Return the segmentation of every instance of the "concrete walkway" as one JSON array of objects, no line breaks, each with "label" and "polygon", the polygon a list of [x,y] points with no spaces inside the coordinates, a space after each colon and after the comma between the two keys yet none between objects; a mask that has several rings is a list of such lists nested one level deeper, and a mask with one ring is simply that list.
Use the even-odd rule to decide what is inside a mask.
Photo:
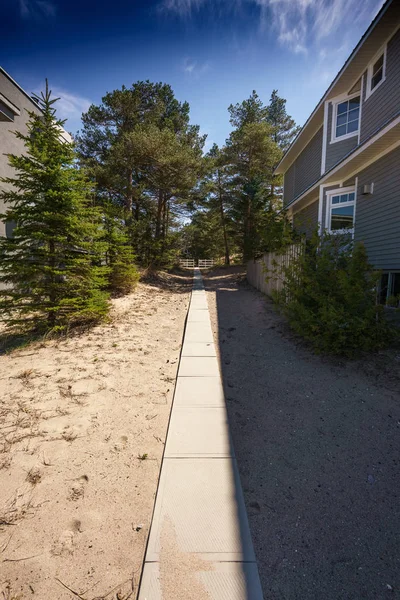
[{"label": "concrete walkway", "polygon": [[139,594],[139,600],[263,600],[235,457],[230,438],[222,385],[213,339],[206,296],[200,271],[195,269],[193,288],[165,450]]}]

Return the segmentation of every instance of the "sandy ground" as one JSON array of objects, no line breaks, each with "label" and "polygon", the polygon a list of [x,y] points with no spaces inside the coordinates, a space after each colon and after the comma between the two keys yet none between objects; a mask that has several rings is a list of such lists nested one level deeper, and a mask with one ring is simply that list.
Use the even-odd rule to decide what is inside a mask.
[{"label": "sandy ground", "polygon": [[134,294],[115,300],[110,322],[67,340],[38,343],[0,357],[0,600],[65,600],[73,598],[118,600],[135,599],[153,509],[192,279],[165,275],[147,284],[140,283]]},{"label": "sandy ground", "polygon": [[219,351],[230,425],[264,592],[264,600],[344,600],[400,598],[400,351],[384,353],[353,363],[317,356],[301,341],[292,335],[267,298],[243,282],[244,273],[234,269],[211,273],[205,280],[216,343]]}]

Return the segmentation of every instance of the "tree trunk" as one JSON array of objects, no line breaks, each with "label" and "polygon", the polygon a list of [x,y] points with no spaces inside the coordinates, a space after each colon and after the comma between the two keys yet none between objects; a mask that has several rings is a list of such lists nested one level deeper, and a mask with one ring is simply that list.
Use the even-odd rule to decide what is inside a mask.
[{"label": "tree trunk", "polygon": [[167,203],[166,226],[166,230],[165,235],[168,236],[169,225],[170,213],[170,202],[169,199]]},{"label": "tree trunk", "polygon": [[225,265],[230,266],[230,257],[228,240],[226,226],[226,222],[224,210],[223,198],[223,194],[221,188],[220,175],[218,170],[218,182],[219,200],[220,208],[221,222],[223,230],[224,241],[225,253],[225,257],[224,261]]},{"label": "tree trunk", "polygon": [[138,200],[136,200],[135,204],[134,213],[134,217],[135,221],[139,221],[140,217],[140,201]]},{"label": "tree trunk", "polygon": [[49,302],[50,306],[47,318],[50,329],[54,327],[56,323],[56,309],[55,311],[56,303],[56,294],[54,289],[55,281],[54,271],[55,269],[55,243],[52,239],[49,242],[49,265],[51,269],[50,275],[50,279]]},{"label": "tree trunk", "polygon": [[249,194],[247,201],[246,214],[244,226],[244,248],[243,257],[245,262],[251,259],[251,227],[252,205],[252,199]]},{"label": "tree trunk", "polygon": [[159,190],[158,194],[157,213],[156,220],[155,235],[155,239],[159,241],[161,234],[161,228],[163,211],[164,203],[164,198],[162,190]]},{"label": "tree trunk", "polygon": [[127,191],[125,199],[125,209],[129,219],[132,213],[133,199],[133,177],[132,170],[128,170],[127,183]]}]

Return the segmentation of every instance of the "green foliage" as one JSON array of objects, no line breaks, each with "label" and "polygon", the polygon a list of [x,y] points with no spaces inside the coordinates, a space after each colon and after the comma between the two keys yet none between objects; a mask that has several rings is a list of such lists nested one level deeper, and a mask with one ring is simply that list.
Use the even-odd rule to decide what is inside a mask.
[{"label": "green foliage", "polygon": [[273,138],[279,147],[284,151],[288,148],[301,128],[295,124],[295,121],[287,114],[286,107],[286,100],[278,96],[278,90],[273,90],[267,112],[267,121],[273,126]]},{"label": "green foliage", "polygon": [[272,140],[273,129],[271,125],[264,121],[259,123],[247,123],[232,132],[226,146],[225,154],[232,180],[232,216],[240,233],[239,243],[241,252],[245,261],[253,257],[259,250],[263,214],[269,207],[273,207],[274,199],[272,188],[274,179],[273,174],[273,168],[281,154],[277,144]]},{"label": "green foliage", "polygon": [[101,214],[92,204],[90,187],[83,173],[75,167],[74,146],[61,138],[63,121],[57,120],[54,105],[57,99],[52,99],[46,81],[46,91],[37,99],[43,114],[29,113],[28,134],[15,134],[25,143],[25,152],[22,156],[8,155],[9,161],[16,173],[15,177],[2,179],[6,186],[0,195],[8,210],[0,218],[15,224],[12,238],[0,238],[0,259],[1,263],[0,282],[7,287],[0,292],[0,310],[9,324],[32,325],[40,329],[61,330],[72,323],[98,320],[108,313],[108,297],[102,290],[105,284],[105,269],[101,265],[101,257],[103,252]]},{"label": "green foliage", "polygon": [[218,214],[207,210],[199,210],[192,216],[191,223],[185,226],[182,233],[183,239],[183,248],[185,254],[197,260],[200,258],[206,258],[213,259],[217,261],[224,257],[224,242],[223,231],[220,225],[220,218]]},{"label": "green foliage", "polygon": [[169,85],[140,81],[127,88],[123,87],[105,95],[99,107],[92,105],[83,117],[84,128],[79,138],[79,151],[81,163],[88,168],[96,183],[96,195],[102,202],[105,198],[123,209],[125,222],[137,261],[146,266],[164,266],[174,260],[172,244],[177,223],[203,168],[202,152],[205,136],[200,136],[199,127],[189,124],[189,105],[178,101]]},{"label": "green foliage", "polygon": [[278,212],[269,204],[262,214],[260,220],[259,253],[274,252],[282,252],[290,245],[301,241],[301,237],[293,228],[292,224],[288,219],[285,211]]},{"label": "green foliage", "polygon": [[392,334],[383,311],[383,307],[377,304],[377,289],[379,277],[369,264],[364,246],[359,244],[352,245],[346,236],[324,234],[321,238],[316,233],[300,257],[283,270],[285,280],[283,291],[276,294],[276,298],[293,329],[304,338],[312,343],[316,350],[339,355],[352,356],[359,350],[369,351],[376,350],[385,346],[391,338]]},{"label": "green foliage", "polygon": [[107,266],[108,280],[108,288],[113,295],[120,295],[130,293],[135,288],[140,276],[137,268],[134,262],[135,258],[133,253],[133,249],[129,239],[123,219],[118,215],[119,211],[111,204],[104,206],[104,241],[106,245],[105,262]]},{"label": "green foliage", "polygon": [[196,209],[192,216],[191,224],[186,226],[183,232],[187,251],[195,258],[212,258],[216,260],[223,259],[225,264],[229,266],[231,252],[235,252],[234,225],[230,212],[231,202],[231,177],[223,153],[215,143],[204,159],[205,172],[197,187],[192,195],[192,201]]},{"label": "green foliage", "polygon": [[268,108],[265,106],[254,89],[249,98],[235,105],[231,105],[227,108],[230,116],[230,122],[234,129],[239,130],[245,125],[253,123],[260,123],[266,120],[268,115]]}]

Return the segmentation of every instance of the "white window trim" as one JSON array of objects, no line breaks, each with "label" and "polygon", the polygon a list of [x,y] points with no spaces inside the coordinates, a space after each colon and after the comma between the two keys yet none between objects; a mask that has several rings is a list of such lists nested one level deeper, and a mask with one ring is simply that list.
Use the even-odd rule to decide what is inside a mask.
[{"label": "white window trim", "polygon": [[[386,78],[386,73],[387,51],[387,42],[375,55],[369,64],[367,68],[367,75],[366,92],[365,101],[385,82]],[[371,90],[372,77],[373,73],[373,66],[383,53],[383,67],[382,71],[383,75],[381,81]]]},{"label": "white window trim", "polygon": [[[325,225],[325,229],[331,234],[349,234],[354,238],[355,223],[356,213],[357,191],[356,193],[358,180],[356,178],[356,182],[355,186],[341,187],[326,192],[326,206]],[[338,205],[332,205],[332,197],[334,196],[351,193],[355,193],[354,201],[344,204],[347,205],[354,205],[353,222],[353,228],[336,230],[331,230],[330,224],[331,218],[331,213],[332,207],[338,207]]]},{"label": "white window trim", "polygon": [[362,101],[361,91],[358,91],[350,95],[345,94],[336,98],[332,100],[332,111],[331,134],[331,138],[330,143],[334,143],[354,137],[358,137],[360,128],[361,116],[359,111],[358,128],[356,131],[337,137],[336,136],[337,109],[338,105],[345,101],[350,100],[358,96],[360,97],[360,111],[361,107]]}]

